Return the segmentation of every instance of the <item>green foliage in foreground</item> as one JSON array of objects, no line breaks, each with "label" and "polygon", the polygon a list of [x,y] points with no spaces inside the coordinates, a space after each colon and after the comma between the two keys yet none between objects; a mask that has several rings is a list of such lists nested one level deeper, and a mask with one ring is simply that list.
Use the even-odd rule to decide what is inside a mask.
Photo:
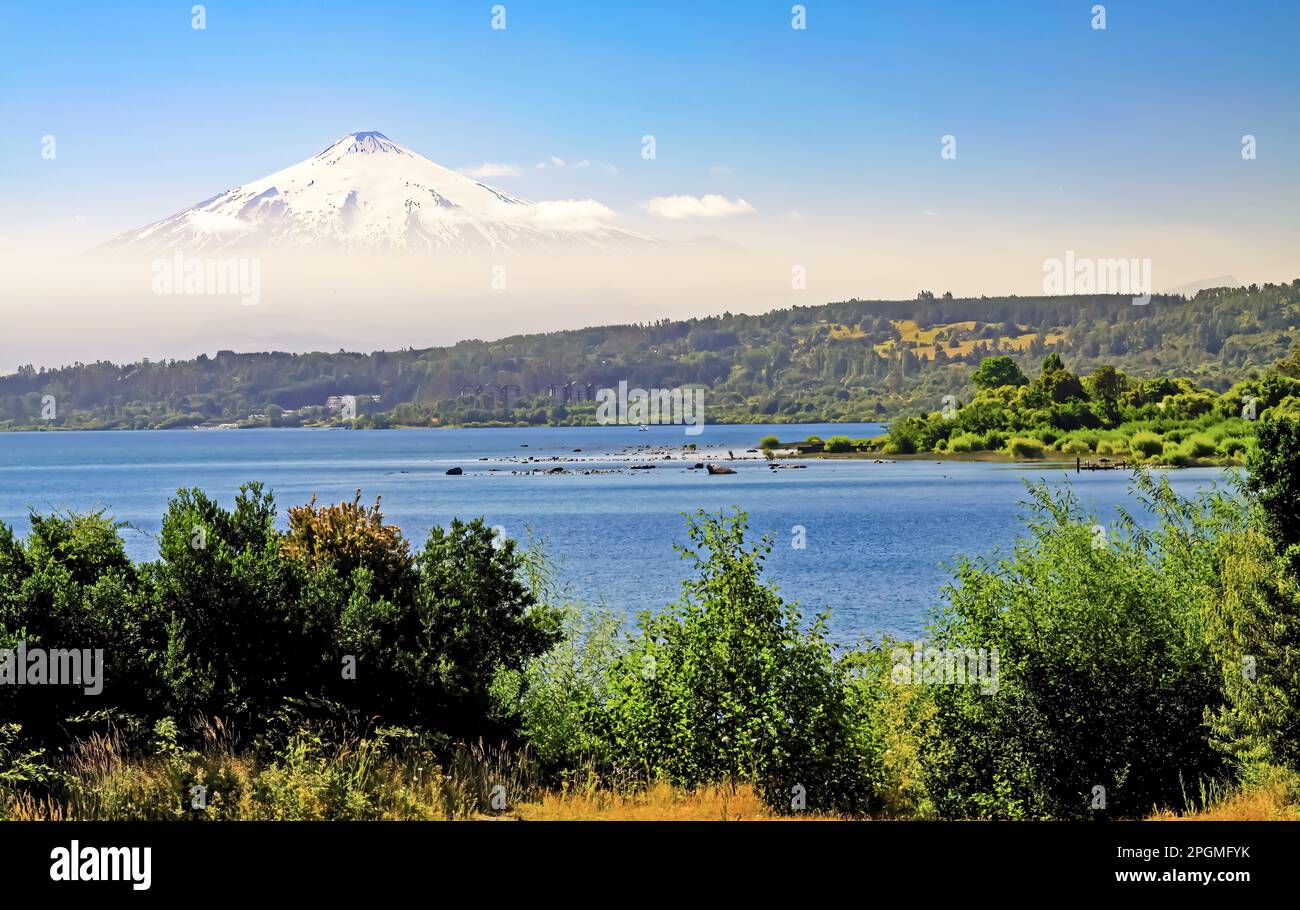
[{"label": "green foliage in foreground", "polygon": [[1246,523],[1237,499],[1213,493],[1195,502],[1178,499],[1166,485],[1139,476],[1137,489],[1158,525],[1144,531],[1127,515],[1108,530],[1083,513],[1069,491],[1055,495],[1046,487],[1034,487],[1028,537],[1005,559],[962,560],[931,643],[939,648],[996,650],[1001,660],[995,693],[968,686],[932,686],[934,714],[921,742],[926,786],[938,812],[946,817],[1081,818],[1099,813],[1138,817],[1156,807],[1180,804],[1186,783],[1222,775],[1223,758],[1211,748],[1202,713],[1220,705],[1219,680],[1204,630],[1206,609],[1224,593],[1217,571],[1225,548]]},{"label": "green foliage in foreground", "polygon": [[[1083,512],[1067,490],[1032,487],[1025,535],[1009,553],[961,560],[925,643],[882,642],[845,651],[830,643],[823,616],[807,621],[763,576],[769,543],[750,541],[742,513],[689,517],[691,574],[676,602],[626,628],[609,615],[564,604],[539,551],[496,540],[480,520],[435,530],[417,554],[375,508],[353,503],[292,508],[287,532],[277,531],[271,496],[249,484],[228,511],[197,491],[180,492],[164,519],[160,560],[135,567],[124,556],[117,527],[105,516],[35,516],[25,541],[0,528],[0,636],[5,646],[104,647],[109,667],[100,697],[62,686],[0,686],[0,816],[45,817],[49,805],[75,817],[183,817],[176,797],[200,782],[215,794],[211,818],[450,817],[489,809],[493,781],[508,780],[514,796],[546,786],[638,788],[663,779],[685,789],[750,781],[776,811],[965,818],[1141,817],[1158,808],[1186,808],[1241,782],[1300,772],[1300,422],[1282,415],[1264,420],[1242,485],[1185,499],[1139,472],[1134,489],[1151,522],[1124,515],[1108,527]],[[954,655],[967,666],[983,655],[974,679],[950,674]],[[339,670],[355,657],[355,679]]]},{"label": "green foliage in foreground", "polygon": [[780,808],[793,802],[813,811],[863,812],[873,808],[878,764],[874,738],[864,729],[849,692],[850,670],[833,654],[822,615],[805,629],[799,611],[762,580],[762,565],[772,546],[767,539],[748,547],[743,516],[710,517],[698,512],[689,522],[691,545],[681,552],[693,565],[696,575],[685,583],[681,600],[656,614],[642,613],[632,645],[612,668],[607,705],[611,760],[626,767],[643,768],[680,786],[693,787],[719,780],[754,780],[769,803]]},{"label": "green foliage in foreground", "polygon": [[518,719],[502,713],[491,692],[495,677],[544,652],[558,639],[556,617],[519,581],[522,560],[512,541],[499,542],[481,520],[433,529],[423,550],[412,556],[398,531],[357,503],[292,510],[288,534],[276,530],[274,500],[259,484],[248,484],[229,511],[198,490],[180,491],[163,518],[159,561],[135,567],[127,560],[116,526],[104,516],[32,516],[32,533],[20,544],[7,528],[0,530],[0,638],[7,647],[103,649],[106,662],[102,694],[85,695],[81,687],[62,685],[0,686],[2,720],[17,722],[38,747],[59,748],[76,733],[119,722],[145,728],[164,718],[217,717],[254,736],[265,733],[287,705],[309,699],[345,716],[374,717],[461,738],[512,736]]}]

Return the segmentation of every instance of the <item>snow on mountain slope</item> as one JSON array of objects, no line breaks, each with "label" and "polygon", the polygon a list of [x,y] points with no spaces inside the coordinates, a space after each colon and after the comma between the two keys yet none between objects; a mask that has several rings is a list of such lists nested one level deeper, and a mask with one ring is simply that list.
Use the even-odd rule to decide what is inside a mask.
[{"label": "snow on mountain slope", "polygon": [[536,251],[577,244],[603,249],[622,249],[655,243],[651,238],[607,225],[614,213],[594,200],[528,201],[432,162],[374,131],[347,134],[316,156],[264,178],[227,191],[151,225],[120,235],[101,249],[114,252],[211,251],[235,248],[343,249],[430,252],[449,250]]}]

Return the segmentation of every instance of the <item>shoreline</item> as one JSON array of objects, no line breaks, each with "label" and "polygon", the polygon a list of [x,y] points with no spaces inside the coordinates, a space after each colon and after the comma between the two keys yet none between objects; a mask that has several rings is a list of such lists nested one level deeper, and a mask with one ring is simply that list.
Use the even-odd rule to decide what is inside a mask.
[{"label": "shoreline", "polygon": [[[886,454],[873,452],[813,453],[776,456],[775,460],[836,460],[886,462],[920,461],[986,463],[1017,465],[1029,465],[1065,469],[1076,469],[1076,463],[1073,458],[1060,457],[1022,458],[1000,451],[984,451],[964,453],[930,453]],[[1083,472],[1091,472],[1099,470],[1131,470],[1135,468],[1178,470],[1189,468],[1237,468],[1245,466],[1243,461],[1235,460],[1200,459],[1197,463],[1185,465],[1130,463],[1126,467],[1096,468],[1083,468]]]}]

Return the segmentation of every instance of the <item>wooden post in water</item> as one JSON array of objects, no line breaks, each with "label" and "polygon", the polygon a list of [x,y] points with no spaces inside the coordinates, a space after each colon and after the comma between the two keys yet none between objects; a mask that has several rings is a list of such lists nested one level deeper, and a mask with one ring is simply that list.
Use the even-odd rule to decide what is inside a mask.
[{"label": "wooden post in water", "polygon": [[1076,455],[1076,473],[1079,473],[1081,470],[1081,457]]}]

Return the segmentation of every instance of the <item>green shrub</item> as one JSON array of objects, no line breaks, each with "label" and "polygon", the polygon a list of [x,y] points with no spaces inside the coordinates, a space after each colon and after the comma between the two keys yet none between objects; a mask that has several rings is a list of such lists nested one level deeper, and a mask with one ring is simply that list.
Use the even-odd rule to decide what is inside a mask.
[{"label": "green shrub", "polygon": [[1092,449],[1087,442],[1081,439],[1072,439],[1060,444],[1059,449],[1063,454],[1080,456],[1087,455],[1092,453]]},{"label": "green shrub", "polygon": [[542,770],[553,779],[564,779],[587,768],[609,768],[612,757],[605,722],[605,705],[608,694],[607,674],[625,651],[620,621],[607,611],[586,609],[576,604],[567,604],[563,610],[564,638],[555,648],[531,660],[523,673],[522,683],[510,695],[519,699],[523,733]]},{"label": "green shrub", "polygon": [[147,714],[163,698],[163,684],[158,671],[159,646],[166,620],[151,597],[149,577],[129,561],[119,532],[121,525],[100,512],[83,513],[30,514],[27,539],[20,542],[8,527],[0,523],[0,648],[15,649],[21,643],[46,649],[86,649],[102,651],[102,662],[97,669],[101,692],[89,697],[81,685],[0,685],[0,721],[13,724],[14,743],[35,750],[61,747],[72,731],[68,719],[96,709],[99,729],[110,716]]},{"label": "green shrub", "polygon": [[1242,437],[1230,436],[1226,436],[1221,439],[1216,448],[1217,453],[1226,457],[1238,457],[1243,455],[1250,449],[1251,441]]},{"label": "green shrub", "polygon": [[[928,792],[941,816],[955,818],[1084,818],[1100,814],[1142,818],[1155,806],[1184,805],[1184,794],[1222,772],[1222,763],[1208,742],[1202,714],[1218,700],[1217,669],[1210,660],[1202,625],[1202,610],[1219,599],[1218,556],[1227,531],[1242,525],[1242,513],[1220,497],[1207,497],[1192,503],[1177,499],[1166,484],[1139,478],[1139,491],[1159,526],[1142,534],[1129,518],[1101,539],[1070,493],[1055,494],[1046,486],[1034,487],[1029,538],[1020,542],[1009,559],[963,560],[930,640],[937,649],[986,649],[998,655],[996,691],[969,685],[926,686],[934,711],[919,743]],[[1105,812],[1095,808],[1096,786],[1105,788]]]},{"label": "green shrub", "polygon": [[1149,431],[1141,431],[1134,434],[1129,441],[1129,447],[1135,453],[1145,457],[1150,457],[1162,453],[1164,448],[1164,442],[1160,435]]},{"label": "green shrub", "polygon": [[981,451],[985,448],[983,437],[972,433],[960,433],[949,438],[947,446],[949,452],[956,453],[967,453]]},{"label": "green shrub", "polygon": [[915,440],[908,436],[896,437],[891,434],[889,442],[885,446],[883,451],[887,454],[914,454],[917,450]]},{"label": "green shrub", "polygon": [[1044,454],[1044,444],[1036,439],[1021,437],[1014,437],[1006,443],[1006,451],[1016,458],[1039,458]]},{"label": "green shrub", "polygon": [[809,811],[864,812],[877,805],[878,751],[849,685],[850,668],[834,656],[822,615],[805,628],[797,607],[786,603],[762,579],[763,563],[772,546],[767,539],[751,547],[745,541],[747,526],[743,514],[710,516],[698,511],[689,521],[690,546],[679,549],[694,566],[694,576],[683,583],[682,599],[656,614],[640,614],[637,634],[625,656],[612,667],[606,711],[615,766],[637,769],[687,788],[729,781],[754,781],[771,807],[787,812],[801,794]]},{"label": "green shrub", "polygon": [[1216,455],[1216,444],[1212,438],[1204,434],[1195,434],[1190,436],[1184,441],[1183,449],[1191,458],[1208,458]]},{"label": "green shrub", "polygon": [[1231,535],[1222,564],[1225,595],[1206,610],[1211,643],[1220,669],[1225,698],[1210,719],[1217,745],[1243,767],[1257,764],[1281,766],[1293,772],[1300,768],[1300,419],[1282,418],[1260,424],[1257,448],[1249,454],[1246,486],[1259,504],[1250,531]]},{"label": "green shrub", "polygon": [[777,448],[780,444],[780,440],[777,436],[768,434],[760,439],[759,446],[760,448],[766,450]]}]

